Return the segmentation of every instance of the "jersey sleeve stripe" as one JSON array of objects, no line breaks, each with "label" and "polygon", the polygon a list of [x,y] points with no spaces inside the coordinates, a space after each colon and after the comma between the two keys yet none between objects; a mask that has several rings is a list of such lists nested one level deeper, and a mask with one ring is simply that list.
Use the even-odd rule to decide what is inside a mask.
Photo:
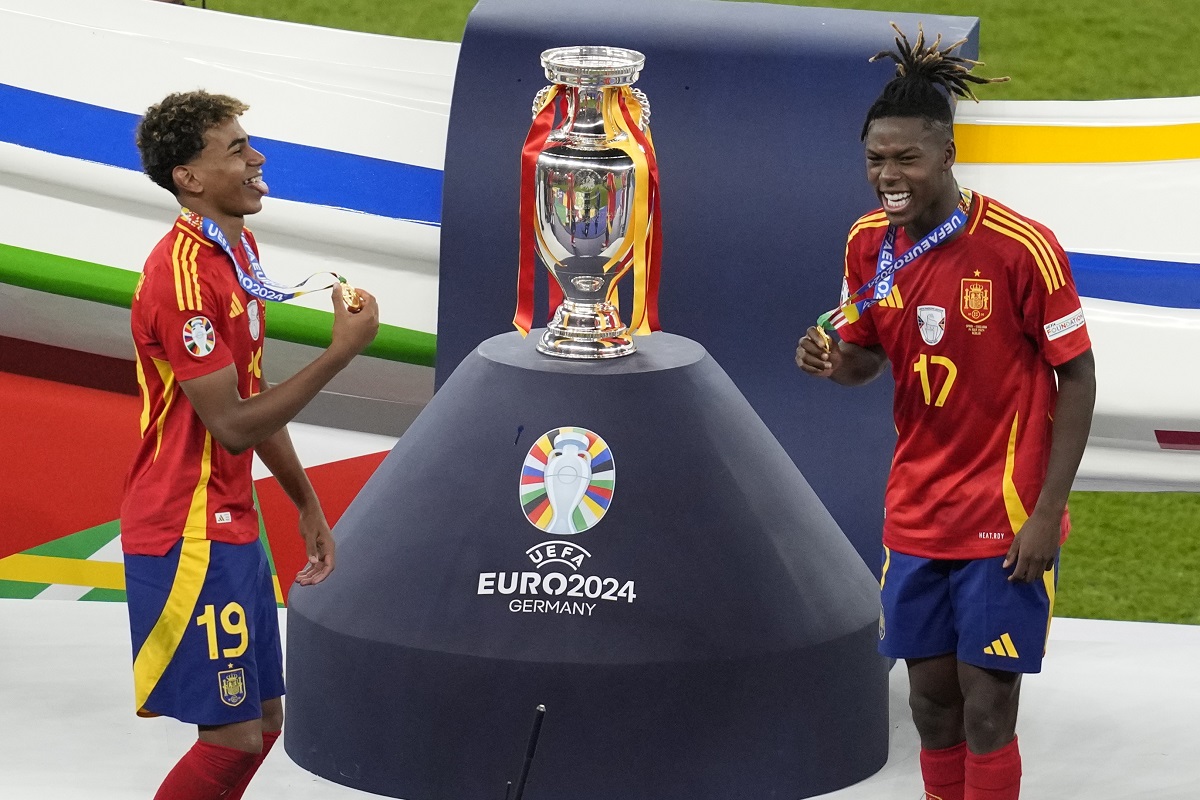
[{"label": "jersey sleeve stripe", "polygon": [[1039,230],[1034,226],[999,207],[993,206],[992,211],[1002,219],[1009,221],[1014,228],[1022,230],[1032,237],[1039,245],[1054,273],[1059,287],[1065,285],[1065,279],[1060,261],[1057,256],[1054,249]]},{"label": "jersey sleeve stripe", "polygon": [[1055,253],[1054,249],[1040,231],[1026,220],[1021,219],[1012,213],[994,205],[991,209],[1001,218],[1008,220],[1014,228],[1023,230],[1038,243],[1047,257],[1048,262],[1053,266],[1060,286],[1065,284],[1065,278],[1062,272],[1061,264]]},{"label": "jersey sleeve stripe", "polygon": [[200,245],[209,248],[216,246],[213,243],[203,238],[192,228],[181,222],[176,222],[176,229],[188,235],[188,237]]},{"label": "jersey sleeve stripe", "polygon": [[188,269],[191,280],[191,287],[193,302],[192,310],[199,311],[203,311],[202,298],[198,273],[197,255],[199,250],[199,244],[193,243],[188,253]]},{"label": "jersey sleeve stripe", "polygon": [[198,601],[209,568],[211,541],[184,538],[173,583],[163,610],[151,631],[139,649],[134,661],[135,698],[139,716],[151,715],[143,707],[163,675],[191,622],[191,615]]},{"label": "jersey sleeve stripe", "polygon": [[994,206],[989,212],[990,219],[994,222],[1021,236],[1036,249],[1049,275],[1049,280],[1058,288],[1062,283],[1058,281],[1057,266],[1057,261],[1051,248],[1035,229],[1012,215]]},{"label": "jersey sleeve stripe", "polygon": [[1021,243],[1026,247],[1035,260],[1047,287],[1048,294],[1052,294],[1057,287],[1052,272],[1046,263],[1042,255],[1034,243],[1020,233],[1009,229],[989,218],[983,222],[985,226]]},{"label": "jersey sleeve stripe", "polygon": [[177,236],[172,249],[171,258],[178,310],[182,311],[186,309],[183,291],[184,283],[180,258],[180,250],[186,241],[186,237],[182,233]]},{"label": "jersey sleeve stripe", "polygon": [[1018,429],[1019,413],[1014,415],[1008,443],[1002,482],[1002,492],[1006,511],[1010,525],[1014,535],[1018,533],[1028,519],[1028,515],[1016,488],[1014,478],[1016,445]]},{"label": "jersey sleeve stripe", "polygon": [[877,221],[861,221],[852,226],[847,238],[847,244],[859,233],[863,230],[884,227],[888,225],[888,221],[885,218]]}]

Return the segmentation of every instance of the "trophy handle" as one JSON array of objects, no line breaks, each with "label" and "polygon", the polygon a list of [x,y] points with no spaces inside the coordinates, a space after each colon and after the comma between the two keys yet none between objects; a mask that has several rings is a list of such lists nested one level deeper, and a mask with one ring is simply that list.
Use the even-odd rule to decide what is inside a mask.
[{"label": "trophy handle", "polygon": [[649,101],[647,95],[640,89],[634,88],[630,90],[641,106],[642,113],[637,126],[643,130],[647,128],[651,114]]},{"label": "trophy handle", "polygon": [[531,113],[535,119],[547,93],[551,91],[554,85],[546,85],[536,94],[532,104]]}]

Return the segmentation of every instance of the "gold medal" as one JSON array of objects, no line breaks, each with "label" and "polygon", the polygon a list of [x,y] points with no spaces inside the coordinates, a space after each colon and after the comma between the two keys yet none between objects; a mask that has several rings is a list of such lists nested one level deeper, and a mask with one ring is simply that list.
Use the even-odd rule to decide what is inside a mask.
[{"label": "gold medal", "polygon": [[354,288],[344,277],[338,276],[341,287],[342,298],[349,312],[354,313],[359,313],[362,309],[362,299]]},{"label": "gold medal", "polygon": [[822,327],[818,326],[815,328],[820,336],[822,346],[825,352],[827,353],[831,352],[833,343],[831,338]]}]

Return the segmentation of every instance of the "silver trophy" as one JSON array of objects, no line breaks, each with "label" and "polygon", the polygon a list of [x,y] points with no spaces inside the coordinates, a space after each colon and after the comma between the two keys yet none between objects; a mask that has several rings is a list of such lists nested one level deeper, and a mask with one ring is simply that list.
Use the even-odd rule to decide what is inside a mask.
[{"label": "silver trophy", "polygon": [[[635,264],[635,248],[645,248],[646,230],[639,238],[633,220],[645,220],[644,229],[654,222],[650,207],[639,217],[632,212],[639,196],[645,204],[646,188],[638,194],[638,170],[629,148],[636,147],[630,122],[648,134],[649,105],[643,93],[628,88],[637,78],[645,58],[640,52],[620,48],[579,46],[550,49],[540,55],[546,76],[553,84],[562,119],[550,133],[537,159],[534,173],[536,246],[539,255],[562,290],[563,300],[536,346],[544,355],[589,360],[631,355],[637,348],[616,307],[616,282]],[[534,101],[535,118],[554,88],[547,85]],[[653,149],[644,145],[636,156]]]}]

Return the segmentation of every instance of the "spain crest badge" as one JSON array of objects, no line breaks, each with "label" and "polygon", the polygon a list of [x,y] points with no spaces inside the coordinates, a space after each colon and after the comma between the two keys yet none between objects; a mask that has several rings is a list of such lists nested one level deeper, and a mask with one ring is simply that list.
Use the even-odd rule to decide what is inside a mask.
[{"label": "spain crest badge", "polygon": [[969,322],[975,324],[981,323],[990,317],[992,310],[992,283],[991,279],[973,278],[962,278],[961,283],[961,291],[960,310],[964,318]]},{"label": "spain crest badge", "polygon": [[246,697],[246,688],[245,677],[243,668],[236,668],[219,672],[217,676],[220,690],[220,698],[224,704],[233,707],[240,705]]}]

